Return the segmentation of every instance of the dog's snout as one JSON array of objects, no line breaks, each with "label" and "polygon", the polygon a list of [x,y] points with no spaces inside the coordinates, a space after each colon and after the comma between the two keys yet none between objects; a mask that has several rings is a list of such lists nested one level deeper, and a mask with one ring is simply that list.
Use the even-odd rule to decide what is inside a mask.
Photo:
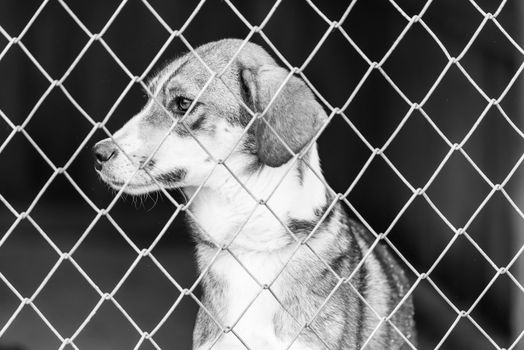
[{"label": "dog's snout", "polygon": [[117,152],[117,148],[115,144],[110,140],[104,140],[97,143],[93,148],[93,153],[95,160],[95,167],[97,170],[101,170],[104,163],[108,161],[115,156]]}]

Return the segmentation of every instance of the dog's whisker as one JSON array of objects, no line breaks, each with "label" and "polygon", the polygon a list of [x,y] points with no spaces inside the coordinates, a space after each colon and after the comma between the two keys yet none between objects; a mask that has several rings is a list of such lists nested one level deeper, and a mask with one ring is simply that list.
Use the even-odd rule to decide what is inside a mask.
[{"label": "dog's whisker", "polygon": [[152,210],[156,205],[158,201],[160,194],[159,196],[159,192],[155,192],[155,198],[152,197],[152,195],[150,195],[151,200],[153,200],[153,203],[151,207],[147,210],[148,212]]}]

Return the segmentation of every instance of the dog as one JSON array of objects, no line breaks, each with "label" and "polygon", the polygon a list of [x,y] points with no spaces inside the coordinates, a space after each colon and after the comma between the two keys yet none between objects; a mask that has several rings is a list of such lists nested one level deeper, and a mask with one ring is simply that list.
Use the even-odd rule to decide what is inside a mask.
[{"label": "dog", "polygon": [[147,84],[150,96],[145,107],[110,138],[100,141],[94,146],[95,168],[101,179],[111,187],[135,195],[166,189],[180,188],[190,200],[188,208],[199,271],[203,273],[201,303],[193,334],[193,350],[274,349],[314,350],[325,349],[410,349],[417,345],[412,298],[406,296],[410,284],[400,266],[381,243],[374,245],[375,237],[346,214],[338,197],[329,191],[321,170],[315,136],[328,120],[326,113],[304,81],[279,65],[260,45],[235,39],[225,39],[206,44],[184,55],[167,64]]}]

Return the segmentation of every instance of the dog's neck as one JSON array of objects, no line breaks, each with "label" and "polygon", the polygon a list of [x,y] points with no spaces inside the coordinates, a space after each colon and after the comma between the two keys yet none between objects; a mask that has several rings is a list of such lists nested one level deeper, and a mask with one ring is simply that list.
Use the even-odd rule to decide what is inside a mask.
[{"label": "dog's neck", "polygon": [[[245,166],[242,159],[233,160],[227,164],[235,176],[223,167],[219,167],[195,197],[189,208],[194,220],[195,229],[199,231],[200,238],[221,245],[229,245],[234,249],[254,251],[268,251],[281,249],[290,243],[291,238],[283,225],[287,225],[289,220],[313,220],[318,214],[318,209],[326,205],[326,193],[325,182],[322,176],[317,150],[314,146],[304,160],[289,163],[277,168],[262,166],[255,170],[247,171],[240,166]],[[194,195],[198,188],[186,188],[185,191],[189,198]]]}]

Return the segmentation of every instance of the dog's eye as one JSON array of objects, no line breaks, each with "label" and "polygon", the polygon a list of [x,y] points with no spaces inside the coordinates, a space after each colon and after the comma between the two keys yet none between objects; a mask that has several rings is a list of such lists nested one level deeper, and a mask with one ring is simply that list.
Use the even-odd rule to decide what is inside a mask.
[{"label": "dog's eye", "polygon": [[192,100],[188,99],[189,98],[182,97],[178,96],[180,97],[177,97],[171,102],[170,107],[172,109],[176,109],[176,111],[182,112],[186,112],[189,108],[191,106]]}]

